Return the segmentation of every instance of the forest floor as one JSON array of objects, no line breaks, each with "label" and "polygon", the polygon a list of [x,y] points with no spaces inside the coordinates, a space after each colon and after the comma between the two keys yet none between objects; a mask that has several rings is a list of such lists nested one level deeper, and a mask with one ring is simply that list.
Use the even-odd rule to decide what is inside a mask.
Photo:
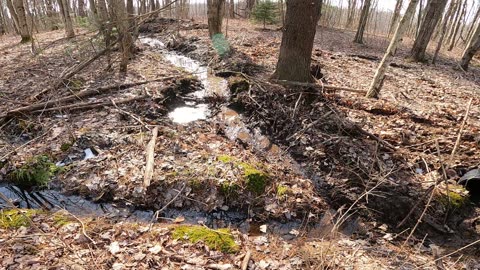
[{"label": "forest floor", "polygon": [[[36,56],[28,44],[18,44],[18,37],[0,37],[0,193],[10,198],[1,198],[0,227],[0,267],[7,269],[40,268],[73,269],[240,269],[244,260],[254,269],[480,269],[480,245],[465,246],[480,239],[479,191],[468,191],[456,183],[461,176],[480,165],[480,64],[475,59],[469,72],[460,71],[454,62],[460,51],[443,54],[435,66],[408,61],[408,41],[398,50],[379,100],[365,99],[361,93],[314,88],[285,87],[269,82],[269,76],[273,73],[281,41],[281,31],[261,29],[247,21],[230,20],[227,38],[233,51],[222,58],[209,40],[206,26],[200,22],[158,19],[141,26],[136,54],[126,74],[117,73],[118,51],[111,51],[112,71],[105,55],[60,84],[58,78],[101,51],[101,41],[93,32],[78,28],[76,39],[64,40],[62,31],[37,34]],[[344,30],[318,28],[313,57],[313,65],[323,84],[366,90],[388,43],[387,38],[367,36],[365,46],[352,43],[354,33]],[[48,188],[64,194],[32,190],[23,199],[37,199],[37,210],[25,210],[21,194],[10,183],[24,179],[18,173],[37,169],[43,156],[57,168]],[[184,124],[175,122],[172,113],[179,108],[189,108],[183,114],[203,112],[199,120]],[[146,161],[151,138],[156,137],[153,178],[146,176]],[[89,206],[90,200],[111,210],[100,213]],[[210,73],[205,75],[197,64],[209,65]],[[460,142],[455,153],[451,154],[461,129]],[[209,88],[205,95],[195,95],[203,87]],[[468,110],[468,120],[462,130],[462,122]]]}]

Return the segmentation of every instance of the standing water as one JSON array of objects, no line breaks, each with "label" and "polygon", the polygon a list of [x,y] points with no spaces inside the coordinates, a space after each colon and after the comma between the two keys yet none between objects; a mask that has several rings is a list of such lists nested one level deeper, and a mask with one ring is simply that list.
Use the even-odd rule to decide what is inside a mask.
[{"label": "standing water", "polygon": [[227,82],[225,79],[211,75],[208,71],[208,67],[204,66],[199,62],[188,57],[167,51],[164,44],[160,41],[156,39],[145,37],[138,39],[144,44],[159,50],[166,60],[175,66],[181,68],[190,73],[198,79],[202,85],[202,89],[187,95],[195,101],[191,102],[188,102],[183,106],[175,108],[168,116],[174,122],[180,124],[187,124],[194,121],[207,119],[210,115],[208,104],[203,102],[203,99],[207,97],[218,96],[227,96]]}]

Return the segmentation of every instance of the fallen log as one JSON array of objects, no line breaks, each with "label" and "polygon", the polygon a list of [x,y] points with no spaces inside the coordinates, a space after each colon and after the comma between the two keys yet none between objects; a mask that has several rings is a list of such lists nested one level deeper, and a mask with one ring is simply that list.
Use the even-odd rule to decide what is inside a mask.
[{"label": "fallen log", "polygon": [[105,106],[116,105],[128,103],[135,101],[141,100],[151,97],[147,95],[141,95],[143,96],[139,96],[128,98],[122,99],[117,101],[99,102],[81,103],[77,104],[73,104],[55,107],[47,109],[32,111],[32,113],[37,114],[46,112],[57,111],[65,111],[84,110],[98,108]]},{"label": "fallen log", "polygon": [[[89,97],[100,94],[104,94],[110,91],[115,90],[122,90],[141,85],[147,84],[152,82],[156,82],[171,79],[176,77],[172,76],[170,77],[165,77],[157,79],[125,84],[102,87],[94,89],[89,89],[81,91],[79,93],[71,95],[61,98],[44,102],[34,104],[27,106],[22,107],[9,111],[4,115],[0,116],[0,118],[4,118],[10,116],[18,115],[39,110],[47,111],[47,109],[59,104],[71,102],[79,99]],[[167,88],[167,87],[160,89],[160,91]]]},{"label": "fallen log", "polygon": [[296,86],[307,87],[311,87],[324,90],[339,91],[353,92],[358,93],[365,94],[368,92],[365,90],[355,89],[351,88],[343,87],[328,85],[314,83],[298,82],[282,80],[271,80],[272,83],[280,84],[281,85]]},{"label": "fallen log", "polygon": [[152,137],[148,144],[147,143],[146,152],[146,164],[144,176],[144,189],[147,189],[150,185],[152,177],[153,179],[154,169],[154,152],[156,141],[156,139],[158,135],[158,126],[156,126],[152,131]]}]

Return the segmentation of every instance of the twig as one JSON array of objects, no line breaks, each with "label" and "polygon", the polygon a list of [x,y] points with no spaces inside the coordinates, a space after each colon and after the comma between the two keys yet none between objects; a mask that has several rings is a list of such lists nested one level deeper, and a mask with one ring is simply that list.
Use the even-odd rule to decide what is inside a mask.
[{"label": "twig", "polygon": [[469,102],[467,108],[462,124],[460,129],[458,135],[456,142],[452,151],[450,159],[451,158],[452,160],[454,156],[460,143],[461,137],[462,134],[467,120],[468,119],[471,106],[473,99],[473,97],[472,97]]},{"label": "twig", "polygon": [[251,252],[252,251],[248,250],[241,264],[241,270],[247,270],[249,261],[250,261],[251,256]]},{"label": "twig", "polygon": [[67,211],[67,213],[74,217],[81,225],[82,227],[82,234],[94,245],[96,245],[96,242],[87,234],[85,229],[85,225],[78,217],[71,213]]},{"label": "twig", "polygon": [[[426,213],[427,209],[428,209],[433,198],[434,193],[435,192],[431,192],[430,196],[426,204],[422,213],[417,221],[417,222],[406,239],[402,245],[403,246],[407,243],[424,217]],[[426,160],[423,160],[426,166],[428,172],[430,172],[428,165],[425,161]],[[436,180],[433,189],[433,191],[436,189],[438,183]]]},{"label": "twig", "polygon": [[174,202],[183,191],[184,190],[186,186],[185,183],[184,183],[181,189],[176,195],[175,197],[159,210],[155,212],[153,216],[151,221],[153,222],[154,220],[158,219],[160,213],[167,208],[170,204]]},{"label": "twig", "polygon": [[154,170],[154,152],[156,141],[156,139],[158,135],[158,126],[156,126],[152,131],[152,137],[146,148],[146,165],[144,177],[144,181],[143,183],[144,189],[146,189],[150,186],[151,180],[153,176]]},{"label": "twig", "polygon": [[298,82],[282,80],[272,80],[270,81],[277,84],[294,86],[311,87],[318,88],[327,90],[338,91],[342,91],[358,93],[365,94],[368,92],[364,90],[362,90],[344,87],[335,86],[322,84],[312,83]]}]

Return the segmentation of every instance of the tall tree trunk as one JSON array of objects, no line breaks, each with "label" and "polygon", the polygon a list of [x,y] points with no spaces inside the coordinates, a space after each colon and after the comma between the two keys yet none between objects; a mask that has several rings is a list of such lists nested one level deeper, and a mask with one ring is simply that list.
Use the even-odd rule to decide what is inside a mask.
[{"label": "tall tree trunk", "polygon": [[411,57],[416,61],[424,61],[427,47],[435,28],[442,16],[448,1],[446,0],[429,0],[426,7],[425,12],[424,19],[418,35],[415,41],[411,51]]},{"label": "tall tree trunk", "polygon": [[207,0],[208,25],[210,38],[211,36],[212,38],[215,34],[222,33],[222,24],[224,15],[225,1],[226,0]]},{"label": "tall tree trunk", "polygon": [[453,1],[450,4],[449,8],[444,18],[440,31],[440,35],[435,52],[432,59],[432,64],[435,64],[437,58],[444,40],[447,31],[448,23],[453,16],[454,15],[455,5]]},{"label": "tall tree trunk", "polygon": [[418,11],[417,25],[416,32],[415,36],[417,37],[419,33],[421,24],[422,24],[422,18],[423,20],[422,16],[423,4],[423,0],[420,0],[420,3]]},{"label": "tall tree trunk", "polygon": [[273,79],[306,82],[313,82],[314,79],[310,71],[311,57],[316,30],[316,25],[320,0],[304,1],[293,1],[287,0],[286,20],[283,32],[282,40],[279,57],[275,72],[272,77]]},{"label": "tall tree trunk", "polygon": [[94,18],[96,19],[98,15],[97,7],[95,1],[96,0],[89,0],[90,10]]},{"label": "tall tree trunk", "polygon": [[230,0],[229,5],[229,10],[228,8],[229,12],[227,13],[229,13],[229,17],[233,19],[234,17],[235,19],[235,4],[234,0]]},{"label": "tall tree trunk", "polygon": [[69,38],[73,38],[75,35],[73,27],[73,23],[70,14],[68,0],[58,0],[59,5],[60,9],[60,12],[62,15],[65,26],[66,37]]},{"label": "tall tree trunk", "polygon": [[371,0],[365,0],[363,4],[361,15],[358,27],[354,41],[356,43],[362,44],[364,43],[363,38],[369,15],[370,8],[371,4]]},{"label": "tall tree trunk", "polygon": [[472,21],[472,24],[468,32],[467,36],[467,40],[470,40],[475,29],[475,22],[479,22],[478,21],[480,17],[480,3],[479,1],[479,5],[475,15]]},{"label": "tall tree trunk", "polygon": [[347,21],[346,19],[346,28],[351,28],[353,24],[355,17],[355,12],[357,4],[357,0],[348,0]]},{"label": "tall tree trunk", "polygon": [[465,0],[464,1],[464,2],[461,14],[457,18],[456,22],[455,22],[453,34],[450,40],[449,41],[450,44],[448,48],[448,51],[451,51],[455,45],[455,43],[457,35],[462,23],[461,23],[464,16],[465,16],[466,12],[467,1]]},{"label": "tall tree trunk", "polygon": [[411,0],[404,15],[400,21],[397,27],[393,37],[387,50],[377,70],[373,80],[367,93],[367,97],[371,98],[375,97],[376,98],[380,92],[384,82],[386,72],[393,58],[393,55],[398,47],[411,19],[414,15],[419,0]]},{"label": "tall tree trunk", "polygon": [[256,0],[246,0],[246,5],[245,10],[246,14],[245,15],[247,18],[250,17],[251,14],[256,2]]},{"label": "tall tree trunk", "polygon": [[396,30],[397,23],[400,17],[401,10],[403,5],[403,0],[397,0],[393,15],[391,21],[390,25],[389,30],[388,36],[390,36],[394,30],[395,28]]},{"label": "tall tree trunk", "polygon": [[10,14],[12,18],[14,25],[14,26],[16,33],[20,34],[20,29],[18,17],[16,13],[15,8],[12,1],[14,0],[6,0],[7,7]]},{"label": "tall tree trunk", "polygon": [[81,17],[86,17],[85,6],[85,0],[78,0],[78,16]]},{"label": "tall tree trunk", "polygon": [[115,24],[118,30],[119,36],[120,45],[122,53],[120,64],[120,69],[119,67],[120,72],[125,73],[127,70],[128,63],[134,49],[133,39],[130,30],[128,18],[127,9],[123,0],[110,0],[110,6],[112,9],[114,16]]},{"label": "tall tree trunk", "polygon": [[480,22],[478,22],[476,28],[476,29],[472,37],[469,41],[467,46],[464,52],[461,60],[460,65],[465,71],[468,70],[469,66],[470,63],[475,54],[479,51],[480,47]]},{"label": "tall tree trunk", "polygon": [[18,29],[21,36],[21,42],[24,43],[31,41],[32,39],[31,33],[28,26],[26,11],[23,0],[12,0],[13,8],[13,12],[14,12],[18,22]]}]

